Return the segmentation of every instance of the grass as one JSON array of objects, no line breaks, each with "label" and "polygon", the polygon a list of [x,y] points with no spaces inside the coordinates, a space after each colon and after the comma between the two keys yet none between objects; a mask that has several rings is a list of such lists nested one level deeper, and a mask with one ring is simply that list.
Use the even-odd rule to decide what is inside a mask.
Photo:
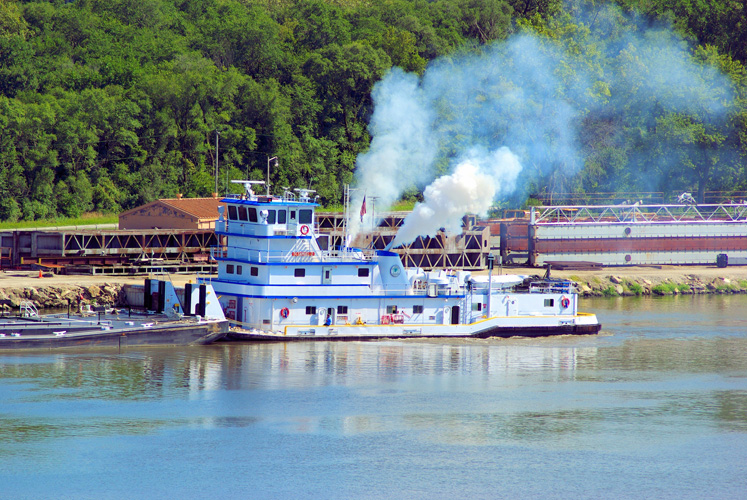
[{"label": "grass", "polygon": [[614,286],[608,286],[607,288],[602,291],[602,295],[606,297],[617,297],[620,295],[619,294]]},{"label": "grass", "polygon": [[631,282],[627,284],[627,286],[628,290],[636,296],[643,295],[644,291],[643,287],[639,284],[637,283]]},{"label": "grass", "polygon": [[674,294],[677,289],[677,285],[670,283],[660,283],[652,287],[652,293],[658,295],[669,295]]},{"label": "grass", "polygon": [[49,219],[30,221],[6,222],[0,222],[0,229],[30,229],[44,227],[76,226],[87,225],[112,224],[118,222],[118,214],[89,213],[76,218],[65,218]]},{"label": "grass", "polygon": [[[414,207],[415,203],[414,201],[410,202],[399,202],[386,209],[387,212],[394,211],[412,211]],[[340,204],[335,204],[337,205],[332,205],[318,208],[317,212],[321,213],[340,212],[344,212],[344,206]],[[369,201],[367,201],[367,209],[369,213],[372,208]],[[352,213],[357,213],[354,209]],[[361,209],[359,206],[357,210]],[[379,211],[377,208],[377,214]],[[353,209],[351,206],[351,210]]]}]

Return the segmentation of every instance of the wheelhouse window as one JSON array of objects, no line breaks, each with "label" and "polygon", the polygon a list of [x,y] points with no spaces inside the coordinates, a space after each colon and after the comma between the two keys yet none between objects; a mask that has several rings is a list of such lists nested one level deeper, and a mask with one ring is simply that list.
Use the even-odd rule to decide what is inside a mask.
[{"label": "wheelhouse window", "polygon": [[249,207],[248,209],[249,215],[249,222],[254,222],[254,223],[258,222],[257,214],[257,210],[253,207]]},{"label": "wheelhouse window", "polygon": [[395,305],[388,305],[387,308],[387,314],[397,314],[398,312],[398,307]]},{"label": "wheelhouse window", "polygon": [[314,306],[307,306],[306,309],[306,314],[308,315],[312,315],[316,314],[316,307]]},{"label": "wheelhouse window", "polygon": [[243,270],[241,265],[237,265],[236,268],[236,274],[240,274],[239,275],[243,274]]},{"label": "wheelhouse window", "polygon": [[299,223],[304,224],[311,224],[312,222],[312,210],[299,210]]},{"label": "wheelhouse window", "polygon": [[554,299],[544,299],[544,306],[547,307],[554,307]]},{"label": "wheelhouse window", "polygon": [[369,268],[358,268],[358,277],[368,277],[370,272]]},{"label": "wheelhouse window", "polygon": [[256,267],[251,267],[250,270],[250,275],[253,276],[258,276],[258,268]]},{"label": "wheelhouse window", "polygon": [[248,220],[245,207],[238,207],[238,215],[240,220],[242,221],[246,221]]},{"label": "wheelhouse window", "polygon": [[295,221],[296,219],[296,211],[294,210],[290,210],[290,215],[289,219],[292,221]]},{"label": "wheelhouse window", "polygon": [[337,314],[347,314],[348,312],[348,307],[346,306],[337,306]]},{"label": "wheelhouse window", "polygon": [[296,268],[294,271],[294,277],[305,277],[305,269],[303,268]]},{"label": "wheelhouse window", "polygon": [[236,220],[238,219],[237,212],[237,207],[234,205],[228,205],[228,216],[229,220]]},{"label": "wheelhouse window", "polygon": [[423,313],[423,305],[414,305],[413,308],[413,314],[419,314]]},{"label": "wheelhouse window", "polygon": [[226,272],[229,274],[233,274],[234,272],[234,265],[232,264],[227,264],[226,267]]},{"label": "wheelhouse window", "polygon": [[276,211],[274,210],[268,210],[267,223],[270,224],[275,224],[276,222]]},{"label": "wheelhouse window", "polygon": [[277,223],[280,224],[285,224],[287,221],[287,211],[285,210],[278,210],[277,215]]},{"label": "wheelhouse window", "polygon": [[472,306],[472,310],[475,311],[481,311],[482,309],[482,303],[473,303]]}]

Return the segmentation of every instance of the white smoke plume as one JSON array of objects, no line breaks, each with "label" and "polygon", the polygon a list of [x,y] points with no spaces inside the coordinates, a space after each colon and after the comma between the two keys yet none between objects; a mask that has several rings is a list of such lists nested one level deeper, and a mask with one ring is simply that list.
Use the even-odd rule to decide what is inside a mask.
[{"label": "white smoke plume", "polygon": [[518,158],[507,148],[503,147],[491,153],[477,149],[472,151],[466,159],[458,164],[452,174],[441,176],[424,190],[424,202],[416,204],[411,215],[407,217],[392,243],[392,247],[409,243],[421,235],[433,237],[441,227],[453,232],[460,232],[461,219],[466,212],[485,216],[497,194],[512,191],[521,168]]},{"label": "white smoke plume", "polygon": [[[353,215],[349,222],[353,237],[359,228],[358,212],[365,192],[369,206],[375,198],[377,211],[385,210],[408,189],[423,189],[436,178],[434,185],[425,191],[425,201],[412,215],[421,222],[407,222],[402,229],[422,228],[421,234],[433,234],[433,227],[454,227],[455,221],[467,212],[484,212],[497,197],[515,196],[528,188],[568,193],[589,154],[604,155],[605,151],[581,154],[580,135],[585,119],[597,120],[584,130],[606,134],[608,144],[615,145],[619,135],[643,131],[632,149],[614,152],[612,168],[594,170],[610,177],[598,180],[614,187],[616,174],[639,180],[642,190],[654,191],[682,166],[676,155],[668,154],[663,136],[648,141],[646,134],[664,113],[691,113],[719,127],[733,102],[734,92],[727,78],[712,66],[695,60],[689,47],[679,36],[660,26],[654,27],[634,17],[626,16],[618,7],[607,5],[595,8],[591,17],[580,8],[571,22],[580,27],[578,35],[589,39],[578,43],[572,34],[552,39],[523,32],[479,51],[457,54],[435,60],[428,67],[422,78],[395,68],[374,88],[374,110],[370,126],[372,138],[370,149],[358,157],[356,166],[357,194],[351,203]],[[487,182],[483,176],[472,192],[460,184],[470,171],[465,162],[477,168],[472,177],[490,175],[483,167],[491,163],[474,159],[475,151],[498,151],[507,146],[522,167],[521,178],[492,177],[495,197],[482,191]],[[464,199],[461,207],[443,191],[450,182],[455,192],[480,193],[480,205]],[[369,207],[365,227],[370,227],[372,213]],[[592,53],[578,53],[579,47],[589,47]],[[592,55],[597,49],[604,57]]]},{"label": "white smoke plume", "polygon": [[[369,128],[372,135],[372,141],[369,151],[360,155],[357,160],[358,189],[351,198],[351,207],[361,207],[364,195],[368,192],[366,221],[373,217],[371,198],[376,197],[376,206],[387,208],[397,201],[406,187],[432,178],[430,172],[437,147],[432,134],[433,112],[420,86],[418,76],[394,67],[374,89],[373,96],[377,111],[373,115]],[[356,212],[349,222],[352,234],[358,233],[361,221]]]}]

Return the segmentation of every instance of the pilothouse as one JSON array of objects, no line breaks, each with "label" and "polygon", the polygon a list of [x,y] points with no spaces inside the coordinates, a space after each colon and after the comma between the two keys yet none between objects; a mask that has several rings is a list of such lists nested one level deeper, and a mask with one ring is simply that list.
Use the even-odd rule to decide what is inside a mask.
[{"label": "pilothouse", "polygon": [[402,337],[453,337],[528,336],[598,333],[600,326],[595,315],[577,312],[578,295],[573,282],[565,280],[535,279],[525,276],[474,276],[469,272],[426,271],[404,268],[399,255],[391,251],[330,246],[327,236],[319,234],[315,221],[316,199],[311,189],[285,189],[282,197],[255,194],[254,189],[264,181],[232,181],[244,185],[244,193],[223,199],[228,210],[221,210],[215,233],[225,237],[225,251],[213,254],[218,263],[218,277],[211,280],[226,315],[235,326],[232,336],[236,338],[263,340],[326,339],[362,339]]}]

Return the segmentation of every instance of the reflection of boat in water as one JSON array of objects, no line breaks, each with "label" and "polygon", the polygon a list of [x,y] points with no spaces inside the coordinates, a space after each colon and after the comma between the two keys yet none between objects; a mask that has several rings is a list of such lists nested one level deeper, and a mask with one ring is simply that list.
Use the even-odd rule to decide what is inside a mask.
[{"label": "reflection of boat in water", "polygon": [[174,345],[207,344],[224,337],[228,330],[228,323],[210,285],[195,285],[187,284],[183,290],[178,290],[168,281],[146,280],[142,295],[142,312],[135,312],[130,309],[115,309],[104,307],[81,306],[75,314],[69,313],[40,315],[32,302],[22,302],[18,316],[0,318],[0,349],[47,349],[67,347],[126,347],[150,345]]},{"label": "reflection of boat in water", "polygon": [[404,269],[400,258],[395,252],[366,250],[346,247],[330,248],[327,238],[318,234],[313,221],[316,204],[309,198],[310,190],[298,190],[298,196],[288,191],[281,197],[255,195],[251,188],[254,181],[234,181],[245,185],[245,193],[238,197],[224,199],[228,214],[221,211],[215,233],[226,237],[226,252],[214,256],[219,262],[218,278],[211,280],[228,319],[238,327],[228,337],[252,340],[348,339],[428,337],[479,337],[540,336],[564,334],[595,334],[601,327],[595,315],[577,312],[578,294],[572,281],[523,276],[475,277],[469,272],[425,272],[420,269]]}]

